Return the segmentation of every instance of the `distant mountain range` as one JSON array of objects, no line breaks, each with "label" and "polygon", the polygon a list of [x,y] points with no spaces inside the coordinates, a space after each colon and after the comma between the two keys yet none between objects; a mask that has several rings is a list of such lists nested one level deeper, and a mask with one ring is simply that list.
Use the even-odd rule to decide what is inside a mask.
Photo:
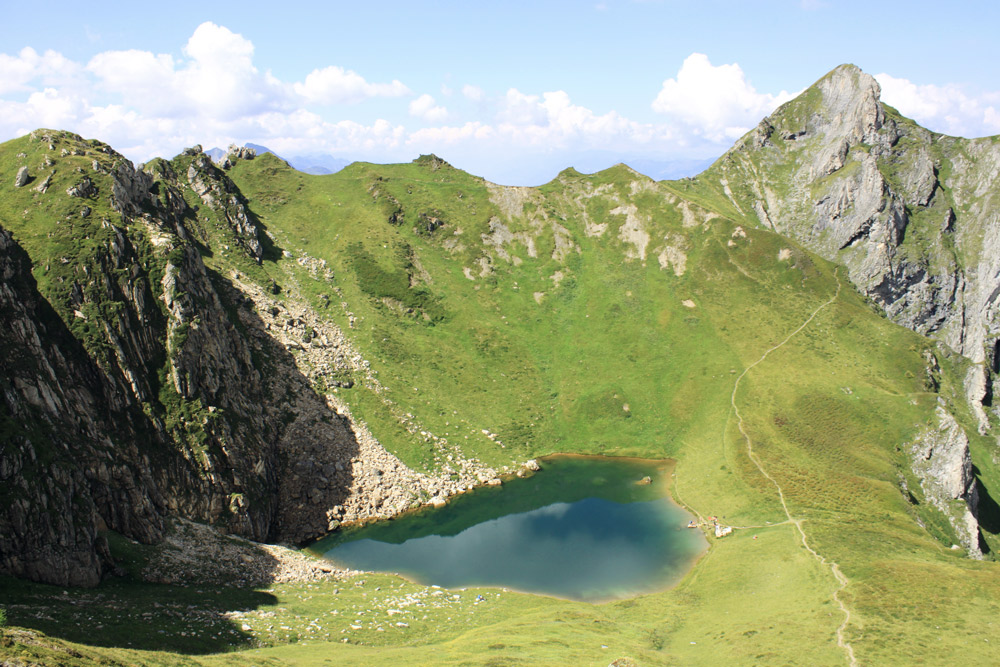
[{"label": "distant mountain range", "polygon": [[[673,180],[697,175],[706,169],[713,163],[715,158],[697,159],[659,160],[647,158],[631,158],[617,154],[601,151],[588,153],[578,156],[574,168],[583,173],[596,173],[619,163],[623,163],[639,172],[656,180]],[[335,157],[331,155],[316,154],[303,156],[283,156],[263,145],[247,142],[245,147],[254,149],[259,156],[268,152],[283,160],[296,170],[309,174],[320,175],[336,173],[354,161]],[[218,147],[205,151],[215,163],[220,163],[226,155],[226,150]],[[555,176],[555,171],[550,177],[540,178],[544,182]]]},{"label": "distant mountain range", "polygon": [[[254,149],[258,155],[269,153],[283,160],[296,170],[313,175],[324,175],[338,172],[353,161],[320,154],[305,156],[293,156],[285,157],[265,146],[253,143],[246,143],[245,147]],[[226,149],[215,147],[205,152],[218,164],[226,156]]]}]

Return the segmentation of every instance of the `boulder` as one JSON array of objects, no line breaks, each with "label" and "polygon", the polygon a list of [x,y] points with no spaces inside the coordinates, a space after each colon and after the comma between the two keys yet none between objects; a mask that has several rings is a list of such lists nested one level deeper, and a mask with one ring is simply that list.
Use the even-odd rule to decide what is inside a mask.
[{"label": "boulder", "polygon": [[48,188],[51,184],[54,172],[50,172],[46,178],[33,189],[38,192],[44,194]]},{"label": "boulder", "polygon": [[87,198],[97,194],[97,189],[89,177],[84,177],[81,181],[67,189],[67,195],[72,197]]}]

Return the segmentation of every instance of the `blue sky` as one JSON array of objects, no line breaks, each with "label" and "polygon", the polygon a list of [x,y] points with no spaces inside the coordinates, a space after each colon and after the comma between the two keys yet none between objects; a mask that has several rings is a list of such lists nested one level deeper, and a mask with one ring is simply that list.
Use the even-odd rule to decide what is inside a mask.
[{"label": "blue sky", "polygon": [[570,165],[589,171],[623,161],[656,170],[672,163],[699,164],[721,154],[735,138],[778,105],[840,63],[853,62],[880,80],[884,99],[933,130],[966,136],[1000,134],[1000,48],[994,34],[1000,11],[995,3],[956,2],[943,11],[940,3],[813,0],[705,1],[701,2],[594,0],[587,2],[391,2],[255,3],[251,2],[47,3],[43,12],[29,3],[9,3],[0,26],[0,141],[42,126],[64,128],[106,141],[135,161],[177,154],[184,146],[256,142],[288,155],[316,153],[374,161],[403,161],[430,151],[471,172],[502,183],[538,184]]}]

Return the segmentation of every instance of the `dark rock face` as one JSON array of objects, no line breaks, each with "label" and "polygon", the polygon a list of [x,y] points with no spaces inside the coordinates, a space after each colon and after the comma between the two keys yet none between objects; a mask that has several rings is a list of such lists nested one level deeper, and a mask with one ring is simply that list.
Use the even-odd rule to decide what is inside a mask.
[{"label": "dark rock face", "polygon": [[[0,228],[0,455],[0,572],[63,585],[95,585],[110,565],[109,551],[98,529],[106,527],[147,544],[163,539],[164,517],[171,514],[206,523],[261,542],[276,535],[291,541],[303,540],[327,529],[326,509],[342,503],[351,485],[349,464],[336,487],[323,492],[320,527],[290,522],[277,526],[279,491],[304,495],[322,478],[322,470],[302,472],[304,463],[294,451],[281,451],[289,421],[289,387],[314,406],[309,416],[295,421],[297,429],[334,428],[340,441],[335,460],[350,461],[358,449],[342,419],[312,392],[309,381],[299,376],[286,350],[262,334],[253,312],[238,313],[243,298],[228,280],[207,270],[188,228],[194,217],[169,162],[147,173],[107,148],[90,177],[79,180],[67,194],[100,202],[102,192],[122,223],[92,222],[95,242],[88,254],[61,264],[71,271],[43,296],[32,277],[32,260],[9,232]],[[232,182],[194,150],[188,176],[192,188],[227,222],[251,258],[261,258],[257,230]],[[70,143],[63,156],[91,154],[76,135],[50,133],[39,140]],[[284,371],[282,377],[263,377],[255,355],[266,355]],[[281,484],[286,469],[295,464],[297,472]],[[86,334],[70,329],[84,321]]]},{"label": "dark rock face", "polygon": [[0,350],[0,418],[3,424],[0,453],[0,570],[42,581],[70,585],[95,585],[109,554],[97,531],[99,521],[148,541],[160,538],[163,525],[158,509],[164,504],[149,476],[141,467],[122,466],[123,459],[142,460],[135,444],[147,427],[139,415],[111,399],[112,387],[54,311],[39,294],[30,273],[30,259],[5,230],[0,231]]}]

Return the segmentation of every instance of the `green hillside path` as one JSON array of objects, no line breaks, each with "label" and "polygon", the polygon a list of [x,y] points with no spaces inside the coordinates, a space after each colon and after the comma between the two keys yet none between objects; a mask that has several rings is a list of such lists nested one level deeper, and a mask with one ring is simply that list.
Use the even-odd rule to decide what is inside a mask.
[{"label": "green hillside path", "polygon": [[850,611],[839,597],[839,593],[848,585],[849,580],[842,572],[836,562],[829,561],[809,546],[806,534],[802,526],[802,520],[793,517],[787,506],[784,493],[779,483],[767,471],[753,451],[752,441],[745,429],[743,419],[737,406],[736,397],[740,382],[752,369],[763,362],[770,354],[783,346],[807,327],[820,312],[835,302],[839,296],[842,286],[838,273],[834,272],[837,283],[837,290],[831,298],[817,307],[803,323],[783,340],[763,353],[760,358],[745,368],[735,381],[731,399],[731,407],[737,419],[739,430],[746,442],[748,456],[760,472],[775,486],[784,512],[789,522],[794,524],[800,535],[803,547],[822,564],[828,566],[839,585],[833,593],[833,597],[844,614],[844,619],[837,631],[837,645],[844,650],[852,667],[857,665],[852,646],[844,638],[844,632],[850,621]]}]

